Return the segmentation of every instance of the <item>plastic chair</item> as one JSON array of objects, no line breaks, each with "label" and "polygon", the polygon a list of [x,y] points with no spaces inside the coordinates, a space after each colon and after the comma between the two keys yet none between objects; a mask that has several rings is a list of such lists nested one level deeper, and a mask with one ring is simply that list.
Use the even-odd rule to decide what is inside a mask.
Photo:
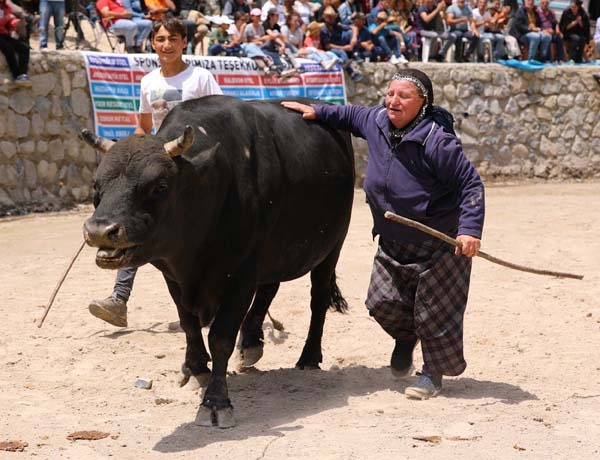
[{"label": "plastic chair", "polygon": [[421,54],[422,62],[426,63],[429,61],[430,53],[431,48],[434,41],[438,41],[441,47],[441,41],[439,37],[426,37],[422,36],[421,39],[422,45],[421,50]]}]

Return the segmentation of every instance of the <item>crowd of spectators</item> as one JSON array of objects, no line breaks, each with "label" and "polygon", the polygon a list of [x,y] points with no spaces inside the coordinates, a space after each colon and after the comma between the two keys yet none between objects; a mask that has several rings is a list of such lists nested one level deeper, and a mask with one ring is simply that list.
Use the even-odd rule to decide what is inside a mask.
[{"label": "crowd of spectators", "polygon": [[[396,65],[415,60],[447,62],[489,62],[500,59],[520,59],[560,63],[568,61],[579,63],[597,59],[600,54],[600,24],[593,33],[589,14],[585,10],[581,0],[570,0],[569,6],[558,17],[550,7],[549,0],[371,0],[294,0],[95,0],[3,0],[18,10],[22,1],[26,19],[31,12],[39,15],[36,21],[42,50],[48,46],[49,20],[54,19],[54,46],[60,50],[64,45],[64,16],[75,9],[86,11],[92,20],[100,20],[102,27],[124,40],[128,52],[152,52],[149,40],[152,22],[165,16],[177,16],[184,20],[188,36],[188,53],[251,57],[265,73],[276,72],[287,77],[301,70],[296,57],[313,59],[328,70],[340,64],[354,81],[363,79],[357,64],[366,61],[388,61]],[[7,55],[9,43],[13,54],[24,56],[22,49],[4,38],[2,51]],[[20,35],[5,28],[0,33],[16,37]],[[81,28],[76,26],[79,42],[82,37]]]}]

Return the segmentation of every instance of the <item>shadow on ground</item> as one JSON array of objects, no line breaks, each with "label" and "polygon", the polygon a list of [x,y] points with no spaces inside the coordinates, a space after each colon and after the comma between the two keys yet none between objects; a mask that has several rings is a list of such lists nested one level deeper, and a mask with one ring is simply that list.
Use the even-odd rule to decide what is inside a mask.
[{"label": "shadow on ground", "polygon": [[[380,391],[389,390],[398,392],[400,397],[407,385],[412,383],[414,379],[396,380],[391,376],[389,368],[371,368],[364,366],[357,366],[331,371],[286,369],[251,372],[228,376],[229,388],[238,425],[230,429],[208,428],[200,427],[191,422],[176,427],[172,433],[162,439],[154,446],[154,450],[162,453],[192,451],[214,443],[240,440],[257,437],[281,437],[287,432],[304,428],[296,420],[348,405],[349,398],[365,396]],[[538,400],[537,396],[510,384],[465,378],[447,381],[442,397],[473,400],[480,399],[495,399],[494,403],[515,404],[529,400]],[[270,414],[269,419],[265,418],[264,414]]]}]

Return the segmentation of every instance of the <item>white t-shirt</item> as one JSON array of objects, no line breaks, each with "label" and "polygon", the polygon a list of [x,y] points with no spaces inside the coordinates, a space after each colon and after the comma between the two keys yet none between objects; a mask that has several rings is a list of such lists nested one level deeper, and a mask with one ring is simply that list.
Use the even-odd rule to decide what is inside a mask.
[{"label": "white t-shirt", "polygon": [[[481,15],[478,8],[477,8],[473,10],[473,17],[475,22],[480,22],[483,20],[491,18],[491,15],[489,11],[484,11],[486,12],[482,15]],[[485,31],[485,25],[480,25],[482,26],[477,27],[477,31],[482,35]]]},{"label": "white t-shirt", "polygon": [[222,94],[221,89],[210,72],[203,68],[189,65],[186,69],[173,77],[162,77],[160,68],[152,71],[144,76],[141,81],[140,107],[139,112],[144,114],[151,113],[153,126],[155,132],[159,129],[167,113],[176,105],[183,101],[215,94]]},{"label": "white t-shirt", "polygon": [[303,45],[304,37],[304,33],[301,28],[297,28],[295,32],[292,32],[287,25],[281,26],[281,34],[286,37],[289,43],[297,48],[301,48]]}]

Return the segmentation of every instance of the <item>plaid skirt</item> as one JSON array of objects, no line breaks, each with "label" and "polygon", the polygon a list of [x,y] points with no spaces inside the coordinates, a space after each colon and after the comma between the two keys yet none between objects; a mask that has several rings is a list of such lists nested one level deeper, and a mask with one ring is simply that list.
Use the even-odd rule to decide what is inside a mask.
[{"label": "plaid skirt", "polygon": [[452,376],[461,374],[466,368],[463,352],[463,320],[467,302],[472,259],[464,256],[455,256],[453,247],[439,240],[430,240],[416,244],[402,244],[380,239],[379,246],[375,258],[366,303],[370,314],[394,339],[404,339],[416,336],[420,339],[423,355],[424,365],[429,371]]}]

